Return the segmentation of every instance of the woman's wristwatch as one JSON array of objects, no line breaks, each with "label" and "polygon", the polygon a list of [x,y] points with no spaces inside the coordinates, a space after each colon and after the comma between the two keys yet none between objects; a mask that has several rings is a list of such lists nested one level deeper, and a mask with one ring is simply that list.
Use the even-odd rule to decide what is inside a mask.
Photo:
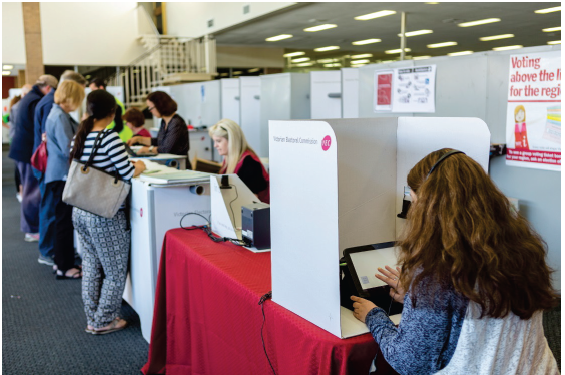
[{"label": "woman's wristwatch", "polygon": [[154,147],[152,144],[149,148],[149,152],[153,152]]}]

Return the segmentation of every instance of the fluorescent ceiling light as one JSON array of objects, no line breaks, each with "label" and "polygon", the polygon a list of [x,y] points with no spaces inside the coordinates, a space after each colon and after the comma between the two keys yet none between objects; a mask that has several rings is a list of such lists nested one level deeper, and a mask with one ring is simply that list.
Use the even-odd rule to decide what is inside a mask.
[{"label": "fluorescent ceiling light", "polygon": [[397,61],[395,60],[383,60],[385,61],[381,61],[381,63],[391,63]]},{"label": "fluorescent ceiling light", "polygon": [[264,39],[267,41],[272,42],[281,40],[291,38],[293,37],[293,35],[287,34],[282,34],[280,35],[271,37]]},{"label": "fluorescent ceiling light", "polygon": [[550,28],[542,29],[543,32],[550,32],[557,31],[561,31],[561,26],[557,27],[554,27]]},{"label": "fluorescent ceiling light", "polygon": [[549,41],[546,43],[550,45],[561,44],[561,40],[557,40],[555,41]]},{"label": "fluorescent ceiling light", "polygon": [[[421,35],[433,33],[433,30],[419,30],[415,31],[407,32],[405,33],[406,37],[416,36]],[[399,37],[403,36],[401,35],[403,34],[398,34]]]},{"label": "fluorescent ceiling light", "polygon": [[368,64],[356,64],[356,65],[352,67],[361,67],[366,65]]},{"label": "fluorescent ceiling light", "polygon": [[460,51],[462,52],[456,52],[446,54],[449,56],[455,56],[466,55],[474,53],[473,51]]},{"label": "fluorescent ceiling light", "polygon": [[2,71],[2,75],[10,75],[11,73],[11,71]]},{"label": "fluorescent ceiling light", "polygon": [[411,59],[415,60],[422,60],[431,58],[433,56],[427,55],[423,56],[416,56]]},{"label": "fluorescent ceiling light", "polygon": [[256,72],[260,70],[260,68],[251,68],[253,69],[248,69],[247,73],[248,71],[248,73],[252,73]]},{"label": "fluorescent ceiling light", "polygon": [[227,76],[230,74],[226,73],[221,73],[220,76]]},{"label": "fluorescent ceiling light", "polygon": [[[400,49],[397,49],[393,50],[388,50],[384,52],[387,54],[393,54],[400,53],[403,51]],[[405,52],[411,52],[411,49],[409,48],[405,48]]]},{"label": "fluorescent ceiling light", "polygon": [[10,70],[14,68],[14,66],[12,65],[3,65],[3,70]]},{"label": "fluorescent ceiling light", "polygon": [[335,67],[341,67],[341,64],[339,63],[332,63],[328,64],[325,64],[322,66],[326,67],[330,67],[328,68]]},{"label": "fluorescent ceiling light", "polygon": [[239,75],[243,73],[242,71],[235,71],[231,73],[234,75]]},{"label": "fluorescent ceiling light", "polygon": [[303,31],[310,32],[315,32],[319,31],[334,28],[338,26],[334,24],[322,24],[324,25],[320,25],[307,28],[303,29]]},{"label": "fluorescent ceiling light", "polygon": [[438,48],[452,46],[456,45],[459,43],[452,41],[448,42],[446,42],[431,44],[427,45],[428,48]]},{"label": "fluorescent ceiling light", "polygon": [[353,55],[349,57],[352,59],[364,58],[373,57],[373,54],[367,53],[368,54],[365,54]]},{"label": "fluorescent ceiling light", "polygon": [[482,37],[478,39],[481,41],[489,41],[503,39],[507,38],[511,38],[515,36],[514,34],[504,34],[500,35],[496,35],[494,36]]},{"label": "fluorescent ceiling light", "polygon": [[469,22],[459,23],[458,26],[461,27],[468,27],[480,25],[497,22],[501,21],[501,19],[497,18],[491,18],[487,19],[479,20]]},{"label": "fluorescent ceiling light", "polygon": [[523,48],[523,46],[521,45],[512,45],[514,46],[509,46],[497,47],[493,48],[493,50],[498,51],[509,50]]},{"label": "fluorescent ceiling light", "polygon": [[329,63],[338,62],[339,60],[340,59],[329,58],[325,59],[320,59],[315,62],[322,63]]},{"label": "fluorescent ceiling light", "polygon": [[388,10],[384,10],[382,11],[376,12],[364,15],[358,16],[353,19],[357,20],[368,20],[377,18],[390,15],[396,14],[396,11]]},{"label": "fluorescent ceiling light", "polygon": [[542,14],[559,11],[561,11],[561,6],[559,6],[557,7],[548,8],[544,9],[536,10],[535,13]]},{"label": "fluorescent ceiling light", "polygon": [[283,57],[289,57],[300,56],[305,54],[305,52],[299,51],[298,52],[294,52],[283,54]]},{"label": "fluorescent ceiling light", "polygon": [[311,62],[306,62],[308,63],[304,63],[296,64],[297,67],[302,67],[311,66],[315,63]]},{"label": "fluorescent ceiling light", "polygon": [[304,57],[302,58],[292,59],[291,62],[295,63],[304,62],[310,60],[310,58],[308,57]]},{"label": "fluorescent ceiling light", "polygon": [[360,60],[356,60],[349,62],[352,64],[363,64],[368,63],[371,61],[368,59],[364,59]]},{"label": "fluorescent ceiling light", "polygon": [[427,2],[424,4],[431,5],[437,5],[440,3],[438,2]]},{"label": "fluorescent ceiling light", "polygon": [[352,42],[353,45],[363,45],[375,43],[381,42],[381,39],[373,38],[374,39],[369,39]]},{"label": "fluorescent ceiling light", "polygon": [[340,49],[340,47],[338,46],[325,46],[327,47],[323,47],[315,48],[314,51],[319,52],[334,50]]}]

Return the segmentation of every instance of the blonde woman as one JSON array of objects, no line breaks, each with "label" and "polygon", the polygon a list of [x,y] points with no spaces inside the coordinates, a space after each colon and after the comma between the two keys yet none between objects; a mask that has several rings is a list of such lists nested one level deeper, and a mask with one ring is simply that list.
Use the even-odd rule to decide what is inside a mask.
[{"label": "blonde woman", "polygon": [[263,202],[270,203],[269,190],[269,176],[259,158],[253,150],[248,144],[244,135],[238,124],[232,120],[228,119],[222,119],[209,129],[209,134],[214,142],[214,146],[220,155],[223,156],[223,163],[219,173],[235,173],[258,198]]},{"label": "blonde woman", "polygon": [[78,124],[69,114],[80,106],[85,96],[84,86],[74,81],[69,80],[60,84],[54,95],[54,103],[46,121],[46,129],[48,160],[45,175],[45,188],[46,202],[51,202],[55,213],[54,236],[54,259],[57,270],[56,279],[76,279],[82,277],[81,270],[74,265],[74,252],[72,214],[72,207],[62,201],[62,196],[69,167],[69,157],[71,141],[77,130]]}]

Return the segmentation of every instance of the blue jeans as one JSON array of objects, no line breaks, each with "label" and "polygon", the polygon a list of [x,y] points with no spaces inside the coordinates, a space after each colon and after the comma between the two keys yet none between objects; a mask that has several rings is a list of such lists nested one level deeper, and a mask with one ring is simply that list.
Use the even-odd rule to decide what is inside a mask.
[{"label": "blue jeans", "polygon": [[40,237],[38,246],[40,254],[46,257],[52,257],[54,254],[54,238],[56,213],[55,212],[55,204],[52,192],[50,191],[46,191],[46,186],[44,176],[44,174],[32,167],[34,176],[35,176],[39,183],[39,188],[41,196],[39,207],[39,231]]}]

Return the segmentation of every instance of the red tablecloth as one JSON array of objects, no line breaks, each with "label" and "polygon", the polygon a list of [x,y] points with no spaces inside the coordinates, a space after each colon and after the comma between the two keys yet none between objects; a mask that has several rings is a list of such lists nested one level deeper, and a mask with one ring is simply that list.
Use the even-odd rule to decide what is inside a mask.
[{"label": "red tablecloth", "polygon": [[[167,232],[164,242],[156,291],[154,315],[148,361],[142,369],[143,374],[195,374],[206,375],[243,374],[273,374],[263,350],[260,332],[263,319],[258,300],[271,289],[270,253],[255,254],[229,243],[214,243],[200,230],[186,231],[179,228]],[[264,306],[266,319],[263,334],[268,355],[277,375],[289,375],[368,374],[371,362],[378,350],[378,346],[369,334],[343,340],[316,326],[268,299]],[[390,367],[385,363],[379,366],[379,373],[388,373]]]}]

